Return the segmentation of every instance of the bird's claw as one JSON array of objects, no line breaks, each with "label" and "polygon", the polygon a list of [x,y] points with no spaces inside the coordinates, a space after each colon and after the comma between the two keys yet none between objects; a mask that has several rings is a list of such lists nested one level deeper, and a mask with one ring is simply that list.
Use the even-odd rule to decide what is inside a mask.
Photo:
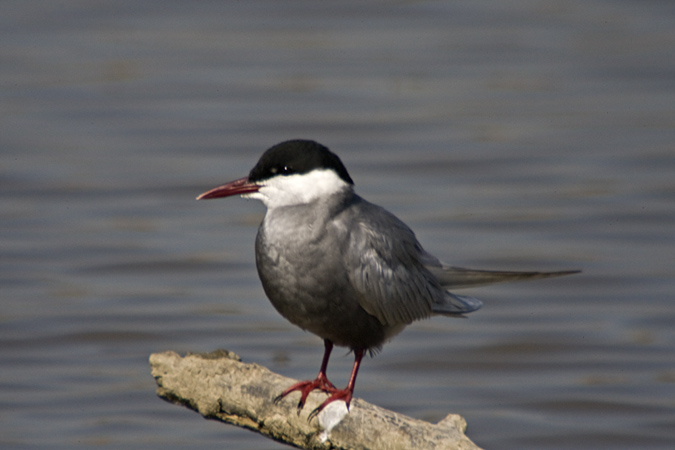
[{"label": "bird's claw", "polygon": [[275,397],[274,396],[273,402],[276,406],[277,405],[284,399],[287,394],[285,391],[284,393],[280,394]]},{"label": "bird's claw", "polygon": [[[297,405],[297,415],[299,416],[304,406],[304,400],[305,399],[301,398]],[[273,404],[277,405],[282,401],[285,396],[284,394],[280,394],[273,399]]]},{"label": "bird's claw", "polygon": [[352,398],[352,394],[351,390],[347,389],[339,390],[336,389],[330,396],[309,414],[308,418],[308,422],[315,418],[331,403],[338,401],[344,401],[348,412],[349,411],[350,403]]},{"label": "bird's claw", "polygon": [[321,411],[321,406],[320,406],[316,408],[308,415],[308,417],[307,422],[311,422]]},{"label": "bird's claw", "polygon": [[333,394],[339,390],[324,376],[319,375],[316,380],[298,382],[287,389],[273,399],[274,404],[278,404],[281,400],[291,393],[296,391],[300,391],[301,396],[297,406],[297,414],[299,415],[303,408],[310,393],[315,390],[320,390],[329,394]]}]

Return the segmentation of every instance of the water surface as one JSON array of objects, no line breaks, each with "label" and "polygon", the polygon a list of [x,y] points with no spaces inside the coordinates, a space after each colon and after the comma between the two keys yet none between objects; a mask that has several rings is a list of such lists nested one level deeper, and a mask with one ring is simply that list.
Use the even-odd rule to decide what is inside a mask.
[{"label": "water surface", "polygon": [[[398,412],[434,422],[454,412],[468,419],[468,436],[485,449],[670,449],[675,441],[675,236],[675,11],[669,2],[550,1],[468,2],[84,2],[57,2],[3,2],[0,8],[0,50],[1,248],[0,361],[1,386],[0,443],[3,448],[286,448],[254,434],[214,422],[158,399],[147,361],[149,354],[166,350],[201,352],[225,347],[287,376],[309,379],[317,371],[323,347],[319,339],[287,324],[266,301],[255,272],[252,244],[264,207],[239,199],[195,203],[196,194],[248,172],[264,149],[286,138],[316,138],[340,154],[363,196],[389,209],[411,225],[426,248],[453,265],[514,270],[584,269],[580,276],[471,290],[486,306],[467,320],[434,319],[412,325],[373,359],[365,360],[355,395]],[[346,383],[352,360],[338,349],[328,372],[337,385]]]}]

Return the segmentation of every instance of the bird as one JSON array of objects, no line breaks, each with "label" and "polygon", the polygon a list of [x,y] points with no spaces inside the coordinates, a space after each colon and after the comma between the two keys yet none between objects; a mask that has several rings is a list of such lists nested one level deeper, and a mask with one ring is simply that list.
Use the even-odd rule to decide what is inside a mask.
[{"label": "bird", "polygon": [[[316,379],[294,383],[274,399],[275,404],[293,392],[301,393],[296,412],[302,411],[309,394],[316,389],[329,395],[308,417],[313,418],[332,402],[343,400],[348,410],[353,396],[357,375],[364,355],[377,353],[384,344],[413,322],[435,316],[462,317],[481,308],[484,304],[476,298],[452,293],[449,289],[464,288],[509,281],[538,279],[573,274],[578,270],[550,272],[520,272],[466,269],[447,265],[424,249],[411,229],[393,214],[356,194],[353,181],[339,157],[322,144],[309,139],[293,139],[276,144],[264,152],[248,175],[198,195],[197,200],[236,196],[262,201],[267,210],[255,238],[255,256],[257,271],[266,295],[276,310],[291,323],[322,338],[324,342],[324,356]],[[336,388],[327,378],[327,366],[334,346],[347,347],[354,355],[354,364],[347,386],[343,389]]]}]

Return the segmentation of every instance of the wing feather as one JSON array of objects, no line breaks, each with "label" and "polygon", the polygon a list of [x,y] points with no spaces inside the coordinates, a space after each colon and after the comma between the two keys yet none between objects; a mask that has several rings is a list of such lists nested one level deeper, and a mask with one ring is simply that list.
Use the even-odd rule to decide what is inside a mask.
[{"label": "wing feather", "polygon": [[443,300],[444,291],[438,282],[421,261],[421,255],[425,253],[416,239],[413,232],[397,218],[383,209],[362,200],[359,210],[371,209],[371,213],[359,213],[352,224],[357,224],[350,231],[349,247],[345,258],[351,284],[356,289],[359,304],[370,314],[376,317],[382,324],[390,326],[404,324],[433,315],[433,304]]},{"label": "wing feather", "polygon": [[447,266],[423,249],[410,229],[390,212],[355,195],[355,203],[349,209],[351,216],[345,219],[344,225],[349,243],[343,256],[350,282],[356,292],[357,299],[362,308],[385,325],[391,326],[404,324],[436,314],[459,316],[479,309],[483,303],[475,298],[453,294],[446,289],[472,287],[521,280],[529,280],[575,274],[577,270],[550,272],[524,272],[477,270]]},{"label": "wing feather", "polygon": [[505,282],[540,279],[545,278],[561,276],[578,273],[581,271],[575,270],[548,272],[538,272],[534,271],[528,272],[508,271],[478,270],[434,264],[426,266],[438,280],[440,284],[446,288],[463,288],[481,286]]}]

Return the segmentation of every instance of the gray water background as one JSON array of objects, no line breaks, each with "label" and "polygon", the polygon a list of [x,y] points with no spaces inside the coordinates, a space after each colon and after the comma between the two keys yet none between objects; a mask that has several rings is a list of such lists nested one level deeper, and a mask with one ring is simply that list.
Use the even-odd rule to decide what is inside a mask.
[{"label": "gray water background", "polygon": [[[434,319],[412,325],[361,368],[355,396],[404,414],[434,422],[454,412],[468,419],[468,436],[485,449],[673,449],[675,443],[675,3],[666,1],[346,1],[148,2],[70,1],[3,1],[0,5],[0,265],[0,446],[4,449],[124,448],[129,449],[274,449],[286,447],[244,430],[213,422],[157,398],[146,358],[158,351],[199,352],[225,348],[290,377],[313,378],[322,354],[321,340],[286,323],[266,301],[254,268],[253,241],[264,208],[256,202],[233,199],[196,203],[198,193],[247,173],[264,149],[286,138],[317,138],[340,155],[364,197],[386,207],[412,226],[425,247],[452,265],[511,270],[583,269],[583,275],[464,291],[485,300],[485,307],[467,320]],[[336,350],[328,372],[335,383],[345,384],[353,358]]]}]

